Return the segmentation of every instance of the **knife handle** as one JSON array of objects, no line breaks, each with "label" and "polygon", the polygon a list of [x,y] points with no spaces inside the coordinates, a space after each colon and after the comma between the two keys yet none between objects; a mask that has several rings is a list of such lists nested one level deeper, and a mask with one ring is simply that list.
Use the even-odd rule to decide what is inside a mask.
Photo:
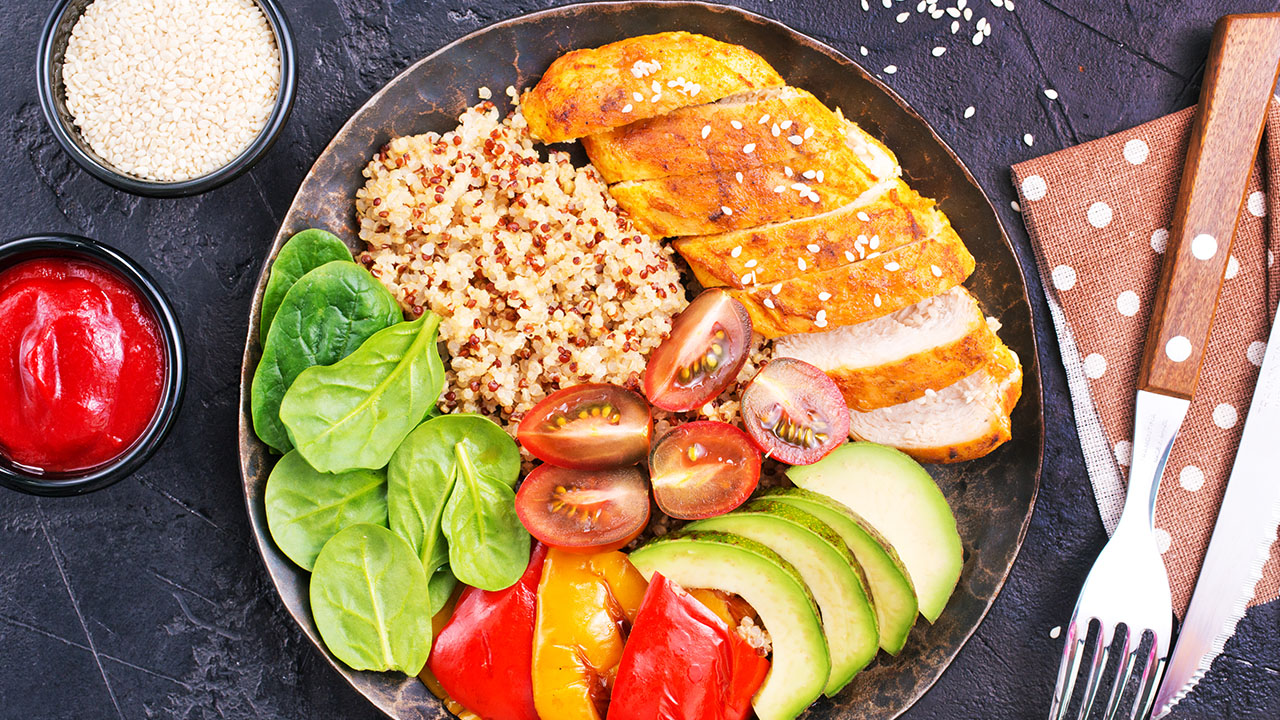
[{"label": "knife handle", "polygon": [[1138,388],[1190,400],[1195,388],[1248,179],[1258,151],[1266,113],[1280,68],[1280,13],[1224,16],[1216,25],[1205,70],[1202,91],[1192,130],[1161,276],[1156,293],[1138,377]]}]

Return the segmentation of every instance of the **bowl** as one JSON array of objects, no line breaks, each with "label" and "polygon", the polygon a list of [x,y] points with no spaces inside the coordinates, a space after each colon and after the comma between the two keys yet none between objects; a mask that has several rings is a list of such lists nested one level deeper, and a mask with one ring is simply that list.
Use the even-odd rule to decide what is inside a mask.
[{"label": "bowl", "polygon": [[294,102],[297,72],[293,39],[287,19],[277,0],[255,0],[271,27],[280,56],[280,81],[275,104],[264,126],[255,138],[240,154],[218,169],[200,177],[170,182],[147,180],[121,171],[97,154],[82,137],[66,105],[62,68],[71,31],[92,0],[59,0],[47,20],[39,44],[37,64],[37,89],[43,113],[58,143],[82,168],[103,182],[135,195],[164,198],[196,195],[213,189],[231,181],[251,169],[272,146],[286,123]]},{"label": "bowl", "polygon": [[160,329],[168,371],[157,408],[148,426],[132,445],[121,454],[105,463],[87,469],[60,473],[42,473],[15,464],[0,455],[0,485],[29,494],[48,496],[79,495],[104,488],[126,477],[143,465],[156,451],[173,425],[181,406],[186,376],[186,358],[181,330],[172,307],[160,288],[145,270],[121,252],[88,238],[70,235],[51,234],[21,238],[0,243],[0,271],[24,260],[53,257],[70,257],[88,261],[111,270],[134,288],[150,307]]}]

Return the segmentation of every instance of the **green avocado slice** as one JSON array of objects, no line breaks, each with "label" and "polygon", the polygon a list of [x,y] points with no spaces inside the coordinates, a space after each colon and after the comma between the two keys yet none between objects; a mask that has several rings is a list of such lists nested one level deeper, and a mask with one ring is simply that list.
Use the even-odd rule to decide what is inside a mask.
[{"label": "green avocado slice", "polygon": [[918,613],[918,604],[910,577],[892,545],[866,521],[843,505],[827,496],[797,488],[787,487],[769,490],[761,497],[794,506],[809,513],[826,524],[842,538],[863,569],[870,591],[878,622],[880,648],[892,655],[897,655],[905,645]]},{"label": "green avocado slice", "polygon": [[831,659],[831,672],[824,689],[826,696],[833,696],[873,659],[878,649],[877,621],[858,563],[839,535],[812,515],[796,507],[770,500],[757,500],[730,514],[690,523],[688,530],[713,530],[732,533],[759,542],[777,553],[796,568],[818,604]]},{"label": "green avocado slice", "polygon": [[939,487],[925,469],[910,457],[895,449],[867,442],[855,442],[842,445],[814,465],[792,467],[787,472],[788,478],[799,487],[828,496],[846,506],[875,527],[893,546],[907,570],[916,591],[920,614],[932,623],[940,616],[956,586],[964,565],[963,548],[953,513]]},{"label": "green avocado slice", "polygon": [[805,711],[822,693],[830,672],[830,660],[818,608],[799,573],[776,553],[759,543],[740,536],[710,531],[679,531],[649,542],[629,555],[632,564],[648,579],[656,572],[684,587],[714,589],[739,595],[756,611],[773,641],[771,670],[752,701],[758,720],[792,720]]}]

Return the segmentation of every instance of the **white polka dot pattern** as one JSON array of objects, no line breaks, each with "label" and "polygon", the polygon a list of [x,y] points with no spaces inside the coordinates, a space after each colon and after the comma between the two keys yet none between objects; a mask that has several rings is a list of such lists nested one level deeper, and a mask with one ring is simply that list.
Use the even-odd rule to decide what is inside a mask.
[{"label": "white polka dot pattern", "polygon": [[1099,201],[1092,204],[1087,211],[1087,217],[1089,224],[1096,228],[1102,229],[1108,226],[1111,222],[1113,218],[1113,213],[1112,209],[1107,203]]},{"label": "white polka dot pattern", "polygon": [[1076,272],[1072,267],[1065,265],[1059,265],[1053,269],[1052,274],[1053,283],[1055,288],[1062,291],[1066,291],[1070,290],[1075,286],[1077,279]]},{"label": "white polka dot pattern", "polygon": [[1255,191],[1248,196],[1247,201],[1247,207],[1250,213],[1256,217],[1263,217],[1266,213],[1266,199],[1264,194],[1260,191]]},{"label": "white polka dot pattern", "polygon": [[1236,277],[1240,270],[1240,264],[1234,255],[1229,255],[1227,266],[1224,273],[1224,280],[1230,280]]},{"label": "white polka dot pattern", "polygon": [[1118,312],[1127,317],[1132,317],[1137,314],[1140,308],[1140,300],[1137,294],[1131,290],[1126,290],[1119,295],[1116,302]]},{"label": "white polka dot pattern", "polygon": [[1153,533],[1156,544],[1157,550],[1162,554],[1166,553],[1170,548],[1172,540],[1170,534],[1165,530],[1161,528],[1156,528]]},{"label": "white polka dot pattern", "polygon": [[1126,142],[1123,151],[1124,158],[1131,164],[1138,165],[1146,161],[1150,151],[1148,144],[1143,140],[1135,138]]},{"label": "white polka dot pattern", "polygon": [[1261,367],[1266,351],[1267,343],[1264,341],[1252,341],[1246,351],[1246,357],[1254,366]]},{"label": "white polka dot pattern", "polygon": [[1113,450],[1117,463],[1122,466],[1127,467],[1131,464],[1132,456],[1132,442],[1123,440],[1116,443]]},{"label": "white polka dot pattern", "polygon": [[1032,201],[1040,200],[1047,194],[1047,182],[1040,175],[1030,175],[1023,180],[1021,186],[1023,195],[1025,199]]},{"label": "white polka dot pattern", "polygon": [[1193,492],[1200,490],[1204,483],[1204,474],[1202,470],[1195,465],[1188,465],[1183,468],[1179,474],[1179,483],[1182,488],[1188,491]]},{"label": "white polka dot pattern", "polygon": [[1097,379],[1101,377],[1105,374],[1107,367],[1107,361],[1101,354],[1093,353],[1084,358],[1083,365],[1083,369],[1086,376],[1091,379]]},{"label": "white polka dot pattern", "polygon": [[1238,423],[1238,413],[1235,407],[1228,403],[1222,403],[1216,406],[1212,414],[1214,422],[1218,427],[1225,429],[1231,429]]}]

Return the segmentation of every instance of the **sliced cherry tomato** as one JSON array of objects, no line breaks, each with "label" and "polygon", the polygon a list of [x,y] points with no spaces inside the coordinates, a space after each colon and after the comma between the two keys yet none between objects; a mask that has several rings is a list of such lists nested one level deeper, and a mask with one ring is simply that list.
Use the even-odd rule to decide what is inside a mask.
[{"label": "sliced cherry tomato", "polygon": [[655,444],[650,456],[651,485],[659,508],[673,518],[692,520],[712,517],[729,512],[745,501],[757,486],[761,465],[761,454],[746,434],[732,425],[714,421],[695,421],[678,426],[661,437]]},{"label": "sliced cherry tomato", "polygon": [[652,353],[647,364],[644,382],[645,395],[654,406],[668,411],[683,412],[699,408],[722,392],[737,376],[746,361],[752,333],[751,319],[742,304],[723,290],[709,290],[702,293],[674,320],[670,336]]},{"label": "sliced cherry tomato", "polygon": [[791,358],[777,358],[764,367],[749,383],[742,393],[742,411],[743,423],[752,440],[767,456],[792,465],[809,465],[824,457],[847,438],[850,424],[849,410],[836,384],[822,371],[810,364]]},{"label": "sliced cherry tomato", "polygon": [[538,458],[553,465],[582,470],[598,470],[635,465],[648,454],[652,425],[650,407],[639,394],[611,384],[595,383],[578,385],[557,391],[540,402],[523,418],[518,429],[518,438],[522,446]]},{"label": "sliced cherry tomato", "polygon": [[522,523],[531,534],[548,545],[575,552],[605,552],[622,547],[638,536],[648,522],[650,512],[649,495],[644,472],[634,467],[603,471],[581,471],[544,464],[534,469],[525,479],[516,496],[516,511]]}]

